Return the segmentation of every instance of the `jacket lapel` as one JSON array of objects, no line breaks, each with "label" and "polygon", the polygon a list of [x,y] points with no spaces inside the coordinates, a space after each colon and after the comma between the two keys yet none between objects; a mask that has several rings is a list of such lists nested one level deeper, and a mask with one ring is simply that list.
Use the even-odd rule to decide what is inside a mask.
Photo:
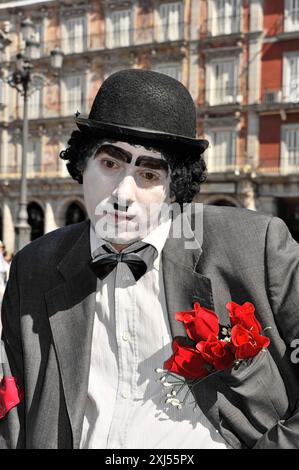
[{"label": "jacket lapel", "polygon": [[[178,336],[186,336],[186,332],[182,323],[175,320],[175,312],[182,310],[188,310],[193,309],[194,302],[199,302],[201,306],[214,310],[214,306],[211,280],[206,276],[199,272],[199,263],[202,252],[202,240],[195,239],[191,226],[190,218],[183,216],[185,225],[181,237],[175,238],[171,229],[162,253],[163,272],[166,301],[167,305],[170,325],[173,337]],[[196,399],[200,408],[217,430],[220,430],[217,392],[215,387],[213,387],[213,377],[208,381],[204,381],[200,384],[199,393],[195,393]],[[192,242],[192,249],[190,246],[190,239]]]},{"label": "jacket lapel", "polygon": [[46,301],[53,338],[59,364],[68,413],[73,433],[73,445],[75,449],[79,447],[88,387],[92,333],[95,308],[95,295],[97,279],[89,267],[88,262],[90,258],[89,223],[87,223],[80,237],[58,265],[58,269],[64,278],[63,282],[46,293]]},{"label": "jacket lapel", "polygon": [[194,302],[199,302],[201,306],[214,310],[214,306],[211,280],[206,276],[199,272],[199,261],[202,254],[202,240],[195,237],[191,227],[191,222],[189,217],[185,215],[182,216],[178,215],[176,219],[180,216],[185,228],[181,232],[182,236],[178,236],[177,230],[173,229],[176,220],[173,221],[169,236],[165,244],[162,254],[163,274],[166,299],[171,329],[173,336],[187,336],[182,323],[175,320],[175,312],[182,310],[189,310],[193,308]]}]

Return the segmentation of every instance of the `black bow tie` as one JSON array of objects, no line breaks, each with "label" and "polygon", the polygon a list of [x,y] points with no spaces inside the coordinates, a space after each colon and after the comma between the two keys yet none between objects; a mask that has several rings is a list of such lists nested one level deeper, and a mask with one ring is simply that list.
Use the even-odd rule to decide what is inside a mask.
[{"label": "black bow tie", "polygon": [[[127,264],[131,271],[136,281],[137,281],[146,273],[147,269],[147,265],[136,252],[126,253],[118,253],[108,252],[107,254],[103,254],[98,256],[94,259],[90,261],[89,265],[98,278],[102,280],[115,268],[118,262],[123,262]],[[145,248],[147,246],[144,246],[135,251],[139,251]],[[108,251],[107,247],[103,248]]]}]

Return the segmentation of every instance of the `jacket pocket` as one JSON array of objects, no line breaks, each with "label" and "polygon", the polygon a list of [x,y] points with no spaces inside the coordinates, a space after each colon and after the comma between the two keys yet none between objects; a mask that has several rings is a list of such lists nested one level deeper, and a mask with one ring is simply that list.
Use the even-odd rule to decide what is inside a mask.
[{"label": "jacket pocket", "polygon": [[[245,447],[252,448],[267,430],[271,428],[280,420],[285,418],[288,413],[289,402],[285,386],[279,371],[273,359],[268,350],[262,350],[247,366],[243,364],[237,369],[233,368],[218,372],[209,382],[209,377],[196,387],[196,398],[200,407],[205,408],[202,398],[209,396],[209,388],[214,398],[214,403],[209,406],[207,410],[211,416],[217,417],[219,421],[218,426],[224,438],[228,438],[232,442],[232,436]],[[217,408],[217,416],[215,411]]]},{"label": "jacket pocket", "polygon": [[279,371],[273,359],[268,350],[262,350],[252,361],[249,366],[241,365],[239,369],[233,369],[224,371],[219,376],[219,378],[225,386],[221,391],[218,397],[219,416],[223,426],[231,428],[241,436],[243,441],[247,446],[252,447],[255,443],[267,430],[271,428],[280,420],[285,418],[288,413],[289,402],[285,386]]}]

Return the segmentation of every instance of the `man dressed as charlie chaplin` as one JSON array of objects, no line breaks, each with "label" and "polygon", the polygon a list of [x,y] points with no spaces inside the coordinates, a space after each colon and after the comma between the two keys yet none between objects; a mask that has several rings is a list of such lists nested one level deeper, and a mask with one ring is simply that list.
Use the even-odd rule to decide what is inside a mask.
[{"label": "man dressed as charlie chaplin", "polygon": [[[1,387],[2,415],[0,422],[0,447],[7,448],[270,448],[299,448],[299,371],[293,347],[299,335],[299,248],[281,219],[243,209],[190,204],[206,177],[206,167],[202,154],[208,145],[208,141],[196,139],[196,111],[191,95],[181,83],[165,75],[150,71],[125,70],[113,74],[102,84],[87,119],[77,113],[75,120],[79,129],[73,132],[67,149],[61,154],[72,177],[82,185],[89,220],[59,229],[32,242],[15,256],[3,303],[2,318],[3,330],[2,339],[5,350],[4,377]],[[191,388],[196,410],[188,401],[182,407],[178,395],[166,391],[174,377]],[[166,207],[179,207],[181,211],[161,211]],[[173,228],[182,222],[179,237]]]}]

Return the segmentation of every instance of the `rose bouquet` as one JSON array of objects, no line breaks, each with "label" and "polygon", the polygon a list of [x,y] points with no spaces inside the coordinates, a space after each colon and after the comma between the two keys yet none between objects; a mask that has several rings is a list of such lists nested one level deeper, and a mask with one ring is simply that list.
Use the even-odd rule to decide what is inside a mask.
[{"label": "rose bouquet", "polygon": [[[255,308],[252,303],[246,302],[242,305],[233,302],[229,302],[225,305],[228,310],[231,324],[220,331],[219,320],[217,315],[214,311],[201,307],[199,303],[195,303],[193,310],[176,312],[176,320],[183,323],[188,337],[175,337],[172,344],[173,355],[164,363],[163,369],[156,369],[161,383],[167,390],[166,402],[180,409],[185,403],[189,394],[197,384],[211,375],[230,368],[238,368],[241,364],[248,365],[252,359],[261,351],[269,346],[270,340],[264,334],[262,327],[254,315]],[[179,398],[183,395],[183,399]]]}]

